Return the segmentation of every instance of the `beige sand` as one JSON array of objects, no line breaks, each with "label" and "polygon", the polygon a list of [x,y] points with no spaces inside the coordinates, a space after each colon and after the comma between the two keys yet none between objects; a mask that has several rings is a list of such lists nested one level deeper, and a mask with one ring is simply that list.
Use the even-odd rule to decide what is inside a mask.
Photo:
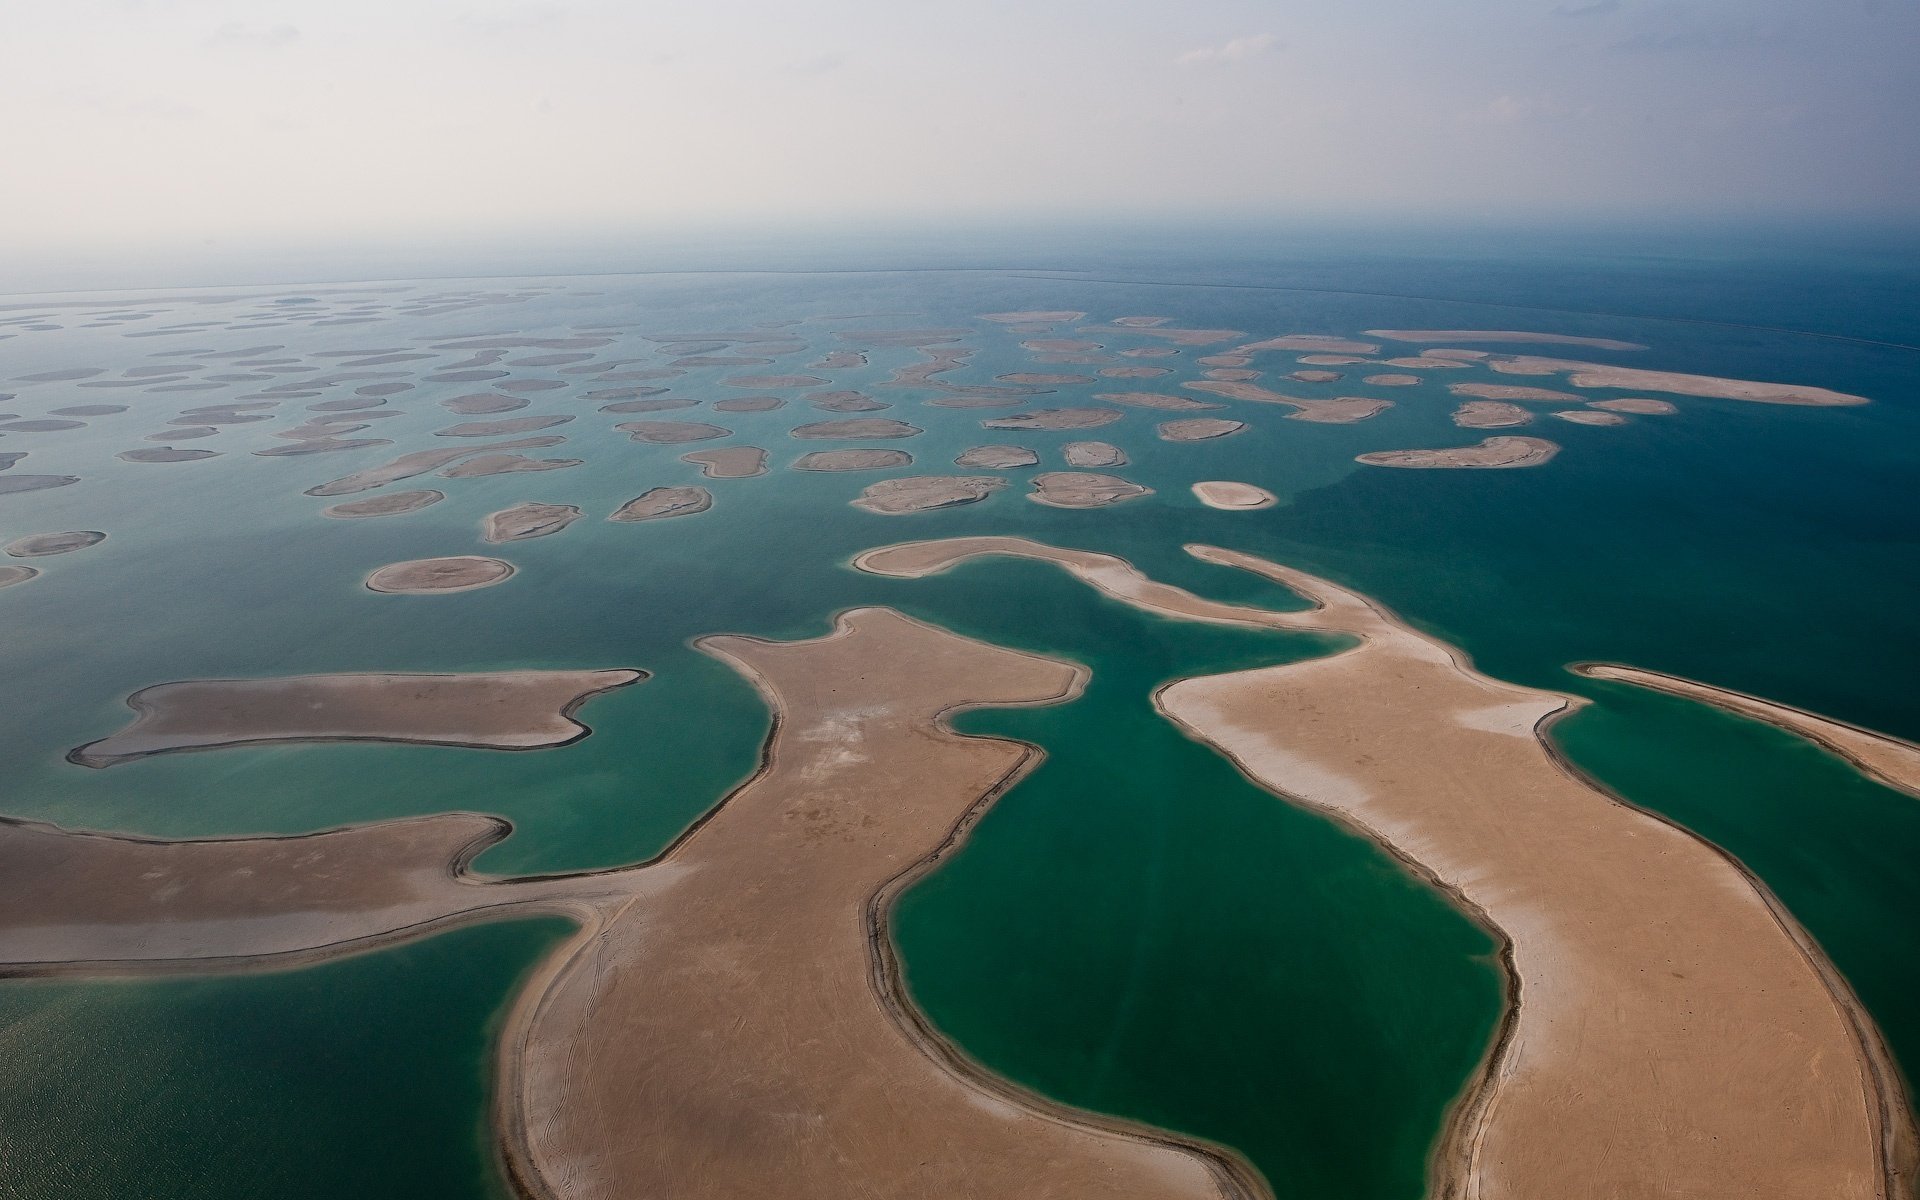
[{"label": "beige sand", "polygon": [[1039,310],[1031,311],[983,314],[980,319],[1002,324],[1056,324],[1084,320],[1088,314],[1083,312],[1068,310]]},{"label": "beige sand", "polygon": [[814,369],[837,370],[856,369],[867,365],[868,359],[866,354],[855,350],[834,350],[828,352],[821,358],[810,364]]},{"label": "beige sand", "polygon": [[916,436],[925,430],[906,422],[887,418],[853,418],[845,420],[808,423],[794,428],[789,432],[793,438],[817,440],[894,439]]},{"label": "beige sand", "polygon": [[1581,398],[1571,393],[1526,386],[1466,382],[1446,385],[1453,395],[1500,401],[1563,402],[1579,402]]},{"label": "beige sand", "polygon": [[1668,401],[1649,398],[1621,398],[1617,399],[1590,401],[1587,405],[1592,408],[1637,415],[1671,415],[1678,411],[1677,407]]},{"label": "beige sand", "polygon": [[786,401],[780,398],[767,396],[726,398],[715,402],[712,406],[715,412],[762,412],[776,410],[785,406]]},{"label": "beige sand", "polygon": [[1227,481],[1203,481],[1192,484],[1192,492],[1202,503],[1212,508],[1235,511],[1254,510],[1271,507],[1278,503],[1278,498],[1270,491],[1247,483]]},{"label": "beige sand", "polygon": [[364,470],[306,490],[305,494],[317,497],[328,497],[370,490],[404,479],[427,473],[469,457],[491,452],[546,447],[564,442],[566,438],[556,435],[542,435],[481,446],[420,451],[404,454],[385,464]]},{"label": "beige sand", "polygon": [[1112,325],[1133,329],[1154,327],[1171,323],[1175,319],[1167,316],[1125,316],[1113,318]]},{"label": "beige sand", "polygon": [[1214,439],[1238,434],[1249,427],[1243,422],[1214,418],[1193,418],[1162,423],[1156,426],[1156,434],[1161,440],[1171,442],[1189,442]]},{"label": "beige sand", "polygon": [[1659,672],[1608,664],[1577,664],[1569,669],[1585,677],[1632,684],[1709,704],[1748,718],[1771,724],[1809,740],[1846,760],[1853,768],[1885,785],[1920,798],[1920,745],[1780,703]]},{"label": "beige sand", "polygon": [[1297,381],[1314,383],[1335,382],[1343,378],[1342,373],[1328,370],[1307,369],[1293,372],[1288,376]]},{"label": "beige sand", "polygon": [[1034,490],[1026,496],[1029,500],[1051,507],[1077,509],[1101,507],[1153,494],[1153,489],[1115,476],[1088,472],[1047,472],[1035,476],[1031,482]]},{"label": "beige sand", "polygon": [[1020,344],[1024,349],[1043,354],[1081,354],[1096,351],[1102,348],[1098,342],[1081,339],[1048,338],[1023,340]]},{"label": "beige sand", "polygon": [[1380,373],[1363,377],[1362,382],[1369,385],[1378,386],[1414,386],[1421,382],[1420,378],[1414,375],[1398,373]]},{"label": "beige sand", "polygon": [[1006,484],[1004,479],[991,476],[916,476],[885,479],[866,486],[859,497],[850,502],[853,506],[881,515],[900,515],[973,503],[983,500]]},{"label": "beige sand", "polygon": [[980,469],[1012,469],[1038,464],[1039,455],[1032,449],[1015,445],[993,444],[969,448],[956,457],[954,461],[959,466]]},{"label": "beige sand", "polygon": [[1540,731],[1577,702],[1568,696],[1505,684],[1474,671],[1461,653],[1335,584],[1237,552],[1189,546],[1196,558],[1255,572],[1306,596],[1316,607],[1286,614],[1213,602],[1146,578],[1122,559],[1008,538],[969,538],[869,550],[855,564],[878,573],[919,578],[983,554],[1053,561],[1106,594],[1166,616],[1344,636],[1350,648],[1320,659],[1166,684],[1155,703],[1188,734],[1221,750],[1258,783],[1372,836],[1506,939],[1512,1005],[1486,1070],[1456,1109],[1437,1163],[1436,1195],[1464,1200],[1538,1200],[1542,1197],[1689,1197],[1701,1200],[1886,1200],[1905,1191],[1893,1179],[1911,1165],[1912,1121],[1884,1050],[1863,1012],[1796,924],[1744,870],[1711,845],[1603,792],[1569,770]]},{"label": "beige sand", "polygon": [[1250,354],[1268,351],[1288,351],[1335,355],[1372,355],[1380,349],[1379,345],[1340,337],[1311,335],[1288,335],[1264,340],[1239,347],[1237,353]]},{"label": "beige sand", "polygon": [[10,542],[4,548],[7,555],[14,557],[40,557],[66,554],[93,546],[105,540],[108,535],[99,531],[70,531],[23,536]]},{"label": "beige sand", "polygon": [[612,414],[629,414],[678,410],[699,406],[700,400],[683,397],[655,397],[609,403],[600,407],[599,411]]},{"label": "beige sand", "polygon": [[1371,452],[1356,456],[1355,461],[1376,466],[1418,469],[1496,469],[1540,466],[1551,460],[1561,448],[1555,442],[1536,437],[1497,436],[1484,439],[1475,445],[1462,447]]},{"label": "beige sand", "polygon": [[1121,379],[1141,379],[1161,377],[1171,373],[1171,368],[1148,366],[1110,366],[1101,368],[1098,373],[1101,377]]},{"label": "beige sand", "polygon": [[692,515],[707,511],[712,505],[712,495],[705,487],[687,486],[653,488],[628,501],[609,516],[608,520],[619,522],[635,522]]},{"label": "beige sand", "polygon": [[1237,400],[1285,405],[1296,409],[1287,419],[1324,423],[1352,423],[1370,418],[1393,406],[1391,401],[1362,397],[1340,397],[1329,400],[1322,400],[1288,396],[1249,383],[1218,381],[1198,381],[1187,385],[1188,389],[1218,395]]},{"label": "beige sand", "polygon": [[394,594],[438,594],[467,591],[492,586],[503,582],[514,574],[515,568],[505,561],[481,556],[453,556],[398,562],[379,568],[367,576],[364,586],[375,592]]},{"label": "beige sand", "polygon": [[812,406],[826,411],[841,412],[870,412],[891,408],[890,404],[878,401],[860,392],[852,390],[813,393],[806,397]]},{"label": "beige sand", "polygon": [[1452,415],[1453,424],[1465,428],[1498,428],[1524,425],[1531,422],[1533,414],[1515,405],[1499,401],[1473,400],[1460,405]]},{"label": "beige sand", "polygon": [[1349,355],[1309,354],[1300,356],[1295,360],[1300,364],[1310,366],[1330,366],[1362,364],[1372,361],[1366,358]]},{"label": "beige sand", "polygon": [[1468,369],[1469,363],[1452,359],[1423,354],[1419,356],[1407,357],[1395,357],[1384,359],[1384,365],[1420,370],[1437,369]]},{"label": "beige sand", "polygon": [[1168,411],[1192,411],[1217,410],[1225,406],[1178,395],[1143,392],[1096,393],[1093,398],[1099,401],[1146,409]]},{"label": "beige sand", "polygon": [[1519,343],[1560,344],[1618,351],[1638,351],[1647,349],[1646,345],[1610,339],[1509,330],[1398,330],[1377,329],[1365,331],[1371,336],[1392,340],[1418,343],[1441,342]]},{"label": "beige sand", "polygon": [[1067,386],[1087,384],[1094,381],[1092,376],[1077,374],[1016,372],[995,376],[1001,381],[1010,383],[1037,386]]},{"label": "beige sand", "polygon": [[732,430],[702,422],[658,421],[634,421],[617,424],[614,428],[628,433],[633,441],[657,444],[679,444],[728,436]]},{"label": "beige sand", "polygon": [[1139,359],[1154,359],[1175,356],[1182,352],[1177,349],[1170,347],[1141,347],[1117,351],[1120,356]]},{"label": "beige sand", "polygon": [[1611,388],[1764,403],[1810,406],[1851,406],[1869,403],[1867,398],[1817,387],[1731,379],[1526,356],[1491,359],[1489,365],[1499,373],[1526,375],[1568,374],[1568,383],[1580,388]]},{"label": "beige sand", "polygon": [[700,466],[703,476],[718,479],[732,479],[753,477],[765,474],[767,470],[768,453],[763,448],[749,446],[732,446],[717,449],[691,452],[681,456],[683,461]]},{"label": "beige sand", "polygon": [[1617,413],[1587,409],[1554,411],[1551,415],[1556,418],[1574,424],[1602,427],[1607,426],[1619,426],[1627,423],[1627,418]]},{"label": "beige sand", "polygon": [[442,406],[459,415],[482,415],[515,410],[526,407],[530,402],[522,398],[505,396],[492,393],[482,393],[452,398],[440,402]]},{"label": "beige sand", "polygon": [[1248,367],[1252,361],[1251,355],[1237,354],[1218,354],[1199,357],[1195,360],[1198,365],[1214,368],[1239,369]]},{"label": "beige sand", "polygon": [[1128,457],[1121,448],[1110,443],[1099,441],[1073,441],[1062,446],[1063,458],[1067,465],[1075,467],[1107,467],[1128,465]]},{"label": "beige sand", "polygon": [[436,432],[436,436],[451,437],[495,437],[530,432],[563,424],[573,420],[573,416],[555,414],[462,423]]},{"label": "beige sand", "polygon": [[170,448],[138,449],[119,452],[115,457],[124,461],[136,463],[174,463],[200,460],[217,456],[219,452],[205,450],[185,449],[178,449]]},{"label": "beige sand", "polygon": [[913,458],[908,452],[891,449],[842,449],[809,452],[792,463],[794,469],[810,471],[855,471],[880,469],[911,465]]},{"label": "beige sand", "polygon": [[990,429],[1058,431],[1097,428],[1119,420],[1123,414],[1114,408],[1083,408],[1039,409],[981,421],[982,427]]},{"label": "beige sand", "polygon": [[9,564],[0,566],[0,589],[25,582],[34,578],[40,574],[37,569],[22,565]]},{"label": "beige sand", "polygon": [[438,472],[444,478],[461,478],[478,477],[509,473],[534,472],[564,469],[582,465],[585,459],[533,459],[517,454],[491,454],[480,456]]},{"label": "beige sand", "polygon": [[571,715],[592,696],[645,679],[646,672],[625,669],[596,671],[521,671],[475,674],[347,674],[164,683],[136,691],[126,701],[137,717],[120,732],[70,751],[67,758],[78,765],[102,768],[153,755],[265,743],[375,741],[524,750],[566,745],[590,732]]},{"label": "beige sand", "polygon": [[389,493],[357,501],[344,502],[322,509],[323,515],[336,518],[362,518],[401,514],[418,510],[445,499],[445,493],[432,489],[417,490]]},{"label": "beige sand", "polygon": [[1133,327],[1109,325],[1082,328],[1080,332],[1098,335],[1128,334],[1158,338],[1168,341],[1177,346],[1195,346],[1215,344],[1245,336],[1244,331],[1221,329],[1196,329],[1165,327]]},{"label": "beige sand", "polygon": [[525,502],[489,515],[483,522],[483,536],[485,541],[496,544],[548,536],[559,533],[583,515],[576,506],[533,502]]}]

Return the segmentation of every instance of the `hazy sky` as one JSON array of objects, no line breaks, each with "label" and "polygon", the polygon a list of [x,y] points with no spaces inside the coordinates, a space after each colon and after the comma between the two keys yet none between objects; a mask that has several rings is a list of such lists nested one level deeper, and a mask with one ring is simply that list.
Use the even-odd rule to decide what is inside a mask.
[{"label": "hazy sky", "polygon": [[211,239],[470,236],[490,231],[632,229],[701,219],[1224,211],[1262,213],[1920,213],[1920,0],[1322,0],[1318,3],[1108,0],[733,0],[18,0],[7,5],[0,64],[0,251],[50,253],[72,246],[186,245]]}]

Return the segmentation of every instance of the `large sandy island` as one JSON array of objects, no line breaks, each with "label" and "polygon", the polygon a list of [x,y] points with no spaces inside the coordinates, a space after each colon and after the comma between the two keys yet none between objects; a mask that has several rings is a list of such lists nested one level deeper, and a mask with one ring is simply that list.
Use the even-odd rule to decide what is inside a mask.
[{"label": "large sandy island", "polygon": [[1361,397],[1342,397],[1326,400],[1290,396],[1244,382],[1204,380],[1186,384],[1188,390],[1201,391],[1237,400],[1284,405],[1296,409],[1287,418],[1322,423],[1351,423],[1367,419],[1392,406],[1392,401]]},{"label": "large sandy island", "polygon": [[1648,349],[1644,344],[1603,338],[1509,330],[1408,330],[1374,329],[1366,331],[1370,336],[1413,343],[1438,343],[1443,342],[1563,344],[1618,351],[1638,351]]},{"label": "large sandy island", "polygon": [[860,496],[851,502],[853,506],[881,515],[900,515],[979,502],[1003,486],[1006,480],[992,476],[911,476],[880,480],[864,488]]},{"label": "large sandy island", "polygon": [[587,728],[571,719],[573,712],[592,696],[645,679],[645,672],[630,670],[599,671],[527,671],[457,675],[383,674],[310,675],[262,679],[202,680],[160,684],[133,693],[126,701],[137,717],[122,731],[69,752],[69,760],[88,767],[105,767],[156,754],[264,743],[370,740],[519,750],[563,745],[586,735]]},{"label": "large sandy island", "polygon": [[1870,402],[1864,397],[1813,386],[1773,383],[1650,370],[1566,360],[1525,356],[1489,359],[1493,371],[1519,375],[1567,374],[1569,383],[1577,387],[1663,392],[1671,394],[1789,405],[1816,406],[1855,406]]},{"label": "large sandy island", "polygon": [[1191,491],[1202,503],[1212,508],[1233,511],[1255,510],[1274,506],[1279,501],[1272,492],[1252,484],[1230,481],[1202,481],[1192,484]]},{"label": "large sandy island", "polygon": [[375,592],[395,594],[440,594],[469,591],[499,584],[512,576],[516,570],[509,562],[488,557],[464,555],[403,561],[381,567],[366,576],[365,587]]},{"label": "large sandy island", "polygon": [[1912,1159],[1911,1116],[1885,1052],[1863,1011],[1799,927],[1739,865],[1705,842],[1603,792],[1569,770],[1540,732],[1576,700],[1484,677],[1457,651],[1360,596],[1307,574],[1232,551],[1189,546],[1196,558],[1261,574],[1309,598],[1312,610],[1285,613],[1218,603],[1148,579],[1118,557],[987,536],[869,550],[855,564],[874,573],[920,578],[984,554],[1052,561],[1103,593],[1153,612],[1187,619],[1346,636],[1351,646],[1326,658],[1166,684],[1155,697],[1160,710],[1193,737],[1219,749],[1259,784],[1369,834],[1507,939],[1511,1007],[1484,1073],[1456,1109],[1437,1163],[1434,1195],[1489,1200],[1684,1196],[1701,1200],[1879,1200],[1899,1194]]},{"label": "large sandy island", "polygon": [[1356,456],[1355,461],[1374,466],[1415,469],[1497,469],[1539,466],[1551,460],[1561,449],[1557,443],[1537,437],[1494,436],[1470,446],[1460,447],[1369,452]]}]

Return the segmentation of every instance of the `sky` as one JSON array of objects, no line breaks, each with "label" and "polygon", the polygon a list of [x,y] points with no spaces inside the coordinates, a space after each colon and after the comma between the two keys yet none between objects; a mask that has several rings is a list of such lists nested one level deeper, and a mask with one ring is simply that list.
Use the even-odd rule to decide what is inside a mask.
[{"label": "sky", "polygon": [[1121,0],[170,0],[6,0],[0,90],[0,265],[94,261],[120,253],[366,241],[561,240],[730,223],[1021,220],[1238,214],[1268,218],[1694,216],[1920,218],[1920,0],[1188,0],[1155,3]]}]

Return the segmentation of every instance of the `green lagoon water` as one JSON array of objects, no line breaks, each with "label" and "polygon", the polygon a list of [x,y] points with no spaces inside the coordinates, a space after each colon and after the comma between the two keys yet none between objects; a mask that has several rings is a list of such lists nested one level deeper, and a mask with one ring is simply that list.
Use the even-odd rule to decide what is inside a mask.
[{"label": "green lagoon water", "polygon": [[[1728,847],[1760,875],[1826,947],[1880,1022],[1910,1076],[1920,1069],[1920,927],[1910,863],[1920,848],[1920,808],[1786,735],[1689,704],[1567,675],[1564,663],[1598,658],[1676,672],[1919,738],[1920,351],[1784,330],[1920,344],[1920,317],[1895,298],[1920,280],[1916,258],[1726,246],[1708,252],[1549,241],[1504,248],[1194,243],[1060,276],[1010,270],[624,277],[411,284],[409,293],[317,297],[329,314],[450,288],[541,289],[521,303],[327,326],[270,301],[191,306],[114,329],[50,307],[52,331],[0,324],[0,376],[95,364],[118,372],[175,347],[413,347],[465,331],[704,330],[791,319],[812,350],[744,371],[802,372],[842,327],[969,325],[974,363],[947,379],[1092,368],[1040,365],[977,313],[1062,307],[1271,334],[1395,327],[1531,328],[1647,342],[1650,352],[1569,356],[1838,388],[1873,397],[1867,408],[1825,410],[1680,399],[1680,414],[1607,429],[1536,420],[1565,450],[1547,468],[1507,472],[1400,472],[1357,467],[1359,451],[1469,441],[1447,421],[1455,372],[1414,389],[1285,383],[1297,395],[1381,394],[1396,407],[1352,427],[1286,421],[1275,407],[1228,403],[1251,431],[1216,443],[1162,444],[1147,410],[1088,434],[983,432],[975,422],[1003,411],[928,407],[929,393],[874,387],[914,353],[878,348],[865,369],[814,373],[874,394],[928,433],[899,443],[927,474],[984,441],[1034,445],[1053,469],[1064,440],[1114,440],[1155,497],[1106,510],[1068,513],[1025,502],[1025,470],[985,504],[891,520],[846,506],[869,476],[789,472],[792,424],[831,417],[796,400],[774,413],[600,415],[582,377],[515,368],[572,385],[530,396],[526,413],[574,412],[567,444],[526,454],[586,458],[574,470],[393,485],[443,487],[447,501],[408,516],[337,522],[301,489],[425,445],[454,418],[432,402],[487,383],[420,383],[371,431],[395,446],[288,460],[252,456],[312,400],[183,446],[223,450],[208,462],[138,466],[113,459],[184,408],[236,395],[0,383],[0,410],[34,416],[71,403],[132,404],[79,430],[0,437],[24,471],[78,474],[76,486],[0,497],[0,540],[53,529],[102,528],[111,538],[0,594],[0,760],[8,815],[166,837],[302,831],[416,813],[477,809],[510,817],[516,832],[477,863],[498,874],[603,867],[653,856],[752,769],[768,716],[750,686],[687,644],[705,632],[814,637],[847,605],[886,603],[964,633],[1088,663],[1094,678],[1082,700],[1056,708],[968,714],[961,728],[1036,741],[1049,759],[989,812],[950,863],[906,896],[894,924],[912,994],[939,1028],[989,1067],[1060,1100],[1211,1138],[1248,1156],[1284,1198],[1411,1200],[1447,1107],[1484,1053],[1501,1002],[1491,940],[1365,841],[1262,792],[1151,713],[1149,693],[1165,679],[1324,654],[1327,641],[1170,622],[1130,611],[1037,564],[982,562],[921,582],[865,577],[845,565],[856,551],[902,539],[1003,532],[1126,555],[1152,574],[1217,597],[1292,605],[1272,584],[1188,559],[1182,542],[1219,542],[1327,575],[1381,599],[1504,678],[1596,697],[1554,737],[1598,781]],[[488,1032],[519,977],[561,927],[539,922],[477,928],[304,970],[238,976],[1,984],[0,1196],[497,1195],[485,1141]],[[270,747],[155,758],[100,772],[67,765],[64,752],[123,724],[127,693],[160,680],[330,671],[617,667],[656,673],[581,710],[594,735],[561,750],[527,754],[373,745]],[[767,477],[709,483],[717,502],[701,517],[631,526],[598,519],[647,487],[698,481],[679,447],[633,444],[608,427],[625,419],[711,420],[774,452]],[[363,574],[397,559],[492,551],[520,568],[504,586],[434,599],[369,594]],[[524,499],[580,505],[589,516],[561,535],[488,550],[477,537],[482,515]],[[1261,483],[1284,502],[1259,514],[1206,510],[1186,490],[1206,477]],[[1072,405],[1101,390],[1176,390],[1173,377],[1064,389],[1029,406]],[[667,384],[702,400],[731,394],[718,367]],[[201,319],[268,326],[125,335]],[[658,357],[625,336],[602,357]],[[817,323],[824,314],[918,313]],[[1269,383],[1294,365],[1266,355]]]}]

